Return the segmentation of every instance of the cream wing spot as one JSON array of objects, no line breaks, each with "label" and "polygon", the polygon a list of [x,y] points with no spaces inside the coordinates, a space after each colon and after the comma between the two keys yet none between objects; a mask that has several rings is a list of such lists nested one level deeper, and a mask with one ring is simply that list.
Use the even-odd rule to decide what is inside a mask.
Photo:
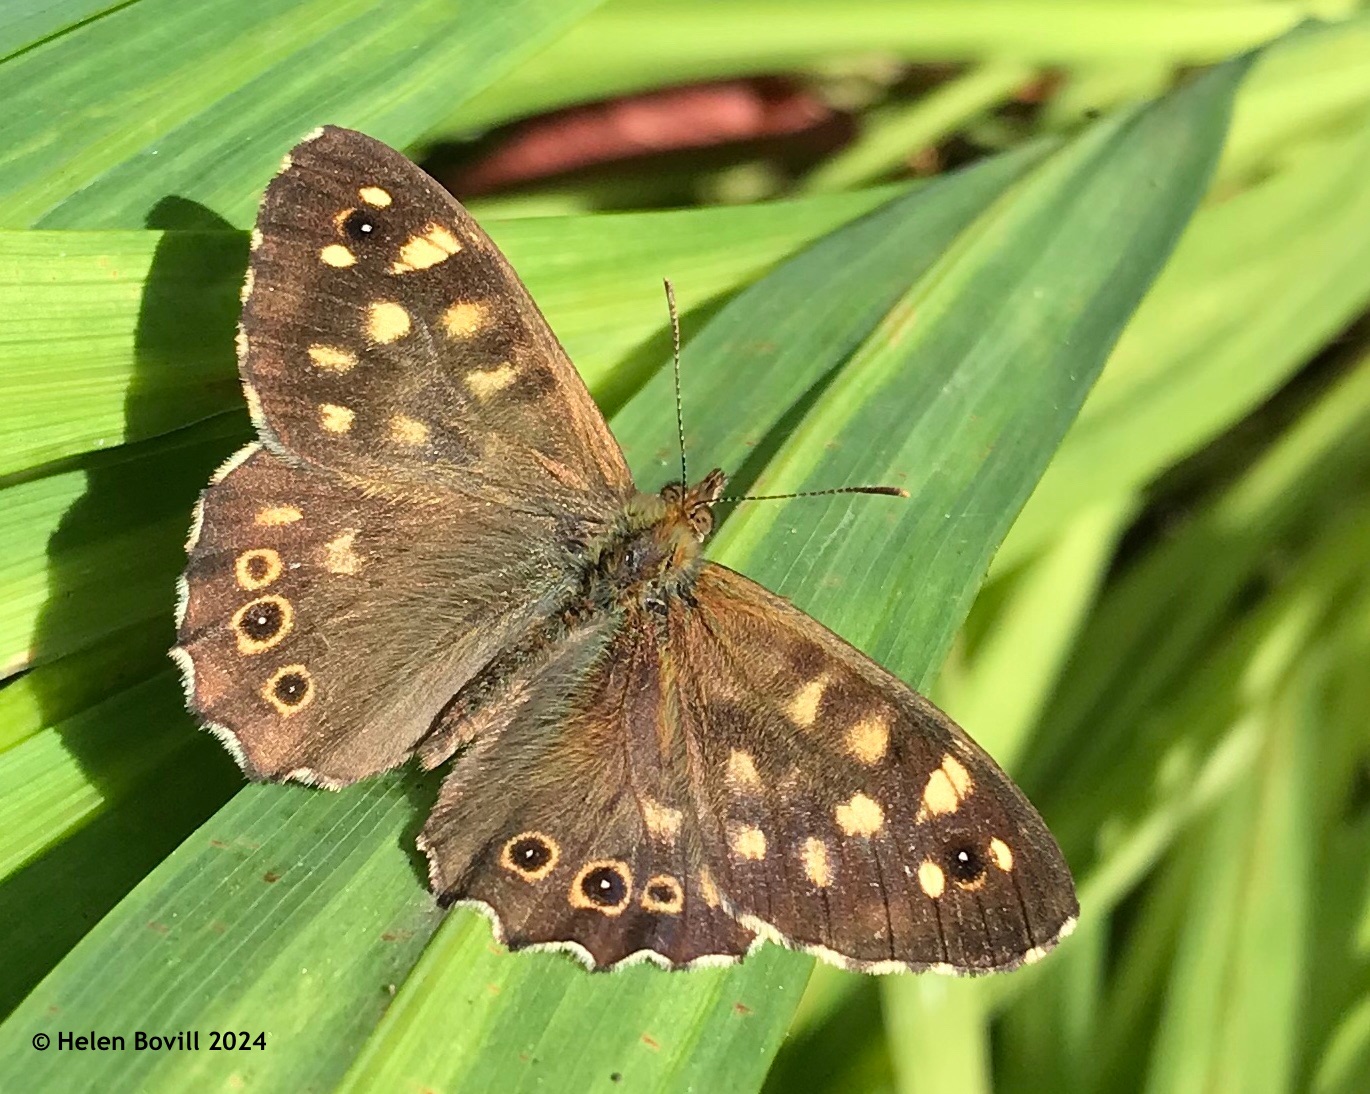
[{"label": "cream wing spot", "polygon": [[355,575],[361,568],[362,560],[355,550],[354,545],[359,529],[349,529],[325,543],[323,561],[325,569],[334,574]]},{"label": "cream wing spot", "polygon": [[395,342],[409,333],[412,326],[411,318],[407,310],[400,304],[392,301],[375,301],[368,306],[365,324],[366,335],[374,343],[383,345]]},{"label": "cream wing spot", "polygon": [[930,860],[924,860],[919,866],[917,874],[920,888],[930,899],[939,899],[945,890],[945,875],[940,866]]},{"label": "cream wing spot", "polygon": [[831,874],[829,865],[827,845],[824,841],[815,837],[808,837],[800,849],[801,860],[806,877],[816,888],[827,888],[831,883]]},{"label": "cream wing spot", "polygon": [[348,248],[340,244],[329,244],[320,250],[320,258],[326,265],[340,269],[350,267],[356,263],[356,258]]},{"label": "cream wing spot", "polygon": [[356,355],[344,349],[320,344],[312,344],[307,351],[308,357],[314,366],[330,372],[345,373],[354,368],[358,362]]},{"label": "cream wing spot", "polygon": [[990,840],[989,846],[991,857],[995,864],[1001,871],[1008,872],[1012,870],[1014,861],[1012,852],[1009,846],[1001,839],[995,837]]},{"label": "cream wing spot", "polygon": [[863,793],[857,792],[848,802],[838,805],[835,810],[835,818],[839,827],[848,837],[867,837],[878,833],[884,827],[884,813],[882,807],[873,799]]},{"label": "cream wing spot", "polygon": [[514,383],[516,376],[516,370],[512,364],[506,362],[492,369],[472,371],[465,378],[466,386],[478,400],[484,401]]},{"label": "cream wing spot", "polygon": [[965,797],[973,787],[973,782],[967,770],[955,757],[949,753],[943,756],[942,769],[947,775],[959,797]]},{"label": "cream wing spot", "polygon": [[922,805],[919,812],[920,819],[930,815],[934,816],[952,813],[958,808],[959,799],[950,780],[942,769],[938,767],[929,778],[922,796]]},{"label": "cream wing spot", "polygon": [[888,749],[890,730],[889,717],[874,714],[866,716],[849,727],[846,736],[846,742],[849,753],[862,764],[873,765],[884,759]]},{"label": "cream wing spot", "polygon": [[762,783],[751,753],[740,749],[732,749],[729,754],[726,776],[726,781],[730,789],[735,793],[742,793],[759,789]]},{"label": "cream wing spot", "polygon": [[930,775],[922,795],[922,801],[916,819],[923,822],[930,817],[954,813],[959,808],[961,801],[973,790],[973,781],[965,767],[948,752],[943,757],[941,766]]},{"label": "cream wing spot", "polygon": [[823,674],[805,684],[794,696],[787,710],[789,719],[801,728],[809,728],[814,724],[823,695],[828,683],[827,675]]},{"label": "cream wing spot", "polygon": [[392,274],[402,274],[426,269],[445,261],[462,250],[462,245],[449,229],[438,223],[429,223],[421,233],[413,236],[402,245],[397,259],[389,269]]},{"label": "cream wing spot", "polygon": [[257,512],[254,519],[256,524],[271,527],[287,525],[303,519],[303,513],[298,507],[288,505],[266,506]]},{"label": "cream wing spot", "polygon": [[440,321],[444,331],[450,338],[457,339],[468,338],[478,333],[489,325],[489,309],[487,305],[476,302],[457,302],[450,305],[444,312]]},{"label": "cream wing spot", "polygon": [[729,823],[728,828],[729,845],[734,856],[741,860],[759,861],[765,858],[767,851],[767,842],[764,833],[755,826],[738,823]]},{"label": "cream wing spot", "polygon": [[669,807],[650,798],[642,798],[641,809],[645,826],[652,837],[672,847],[679,832],[683,817],[680,810]]},{"label": "cream wing spot", "polygon": [[354,411],[347,407],[335,404],[324,403],[319,406],[319,418],[321,427],[326,431],[337,434],[345,434],[351,430],[355,416]]},{"label": "cream wing spot", "polygon": [[701,897],[707,906],[716,910],[721,904],[721,897],[711,873],[707,867],[701,867],[698,876]]},{"label": "cream wing spot", "polygon": [[364,186],[359,189],[358,195],[361,200],[368,204],[378,208],[387,208],[392,202],[392,197],[384,188],[377,186]]},{"label": "cream wing spot", "polygon": [[404,414],[394,414],[390,420],[389,425],[389,435],[393,441],[407,447],[416,447],[426,443],[430,434],[428,426],[423,422]]}]

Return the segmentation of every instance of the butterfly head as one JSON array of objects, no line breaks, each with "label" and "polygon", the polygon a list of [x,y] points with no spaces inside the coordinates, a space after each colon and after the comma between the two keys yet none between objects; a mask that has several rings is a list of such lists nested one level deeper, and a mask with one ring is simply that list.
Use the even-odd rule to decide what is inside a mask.
[{"label": "butterfly head", "polygon": [[680,483],[670,483],[661,490],[660,496],[667,506],[668,518],[684,523],[697,541],[702,543],[712,531],[714,524],[712,508],[721,495],[726,484],[726,476],[721,469],[715,468],[699,482],[687,488]]}]

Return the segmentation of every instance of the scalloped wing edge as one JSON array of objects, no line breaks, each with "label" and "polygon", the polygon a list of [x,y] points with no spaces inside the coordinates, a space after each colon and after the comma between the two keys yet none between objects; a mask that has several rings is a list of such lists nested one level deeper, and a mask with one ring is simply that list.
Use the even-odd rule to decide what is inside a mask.
[{"label": "scalloped wing edge", "polygon": [[[195,668],[193,658],[187,649],[178,644],[168,650],[168,654],[179,670],[187,707],[202,727],[219,740],[248,778],[254,781],[267,781],[253,770],[235,731],[226,725],[207,718],[195,700]],[[256,440],[241,446],[219,465],[211,476],[210,487],[218,484],[259,450],[271,447],[262,440]],[[291,781],[335,791],[349,784],[323,776],[314,770],[301,767],[270,781],[285,782]],[[203,529],[206,489],[199,496],[195,504],[185,546],[188,555],[197,544]],[[177,577],[175,619],[178,633],[183,624],[189,603],[190,589],[185,572]]]},{"label": "scalloped wing edge", "polygon": [[[742,954],[708,954],[682,964],[673,963],[666,955],[650,949],[640,950],[607,964],[598,964],[587,948],[572,940],[549,941],[512,946],[507,942],[500,915],[492,905],[475,898],[461,898],[450,903],[449,908],[472,910],[486,919],[495,942],[513,953],[549,952],[566,954],[590,972],[610,972],[646,962],[668,971],[685,971],[696,968],[723,967],[738,964],[768,942],[816,958],[845,971],[874,975],[927,972],[960,978],[1012,971],[1038,962],[1073,932],[1078,924],[1078,916],[1068,917],[1052,938],[1033,947],[1011,962],[982,968],[960,967],[945,962],[919,963],[892,960],[868,961],[849,957],[822,945],[801,943],[787,937],[766,921],[737,911],[724,899],[722,909],[743,928],[756,936]],[[415,846],[427,857],[429,889],[436,893],[442,880],[438,875],[437,860],[424,836],[419,834]]]}]

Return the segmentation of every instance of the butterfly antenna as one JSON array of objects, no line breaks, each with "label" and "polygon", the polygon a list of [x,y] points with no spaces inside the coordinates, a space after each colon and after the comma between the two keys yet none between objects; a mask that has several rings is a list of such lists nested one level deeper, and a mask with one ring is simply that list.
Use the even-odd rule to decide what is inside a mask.
[{"label": "butterfly antenna", "polygon": [[672,282],[668,279],[663,279],[672,329],[673,343],[673,361],[675,402],[681,470],[681,487],[686,490],[689,484],[687,470],[681,389],[681,369],[680,364],[681,338],[679,320]]},{"label": "butterfly antenna", "polygon": [[843,494],[861,494],[891,496],[906,498],[910,496],[906,489],[890,486],[851,486],[809,491],[769,495],[724,496],[718,499],[719,502],[728,502],[732,503],[748,501],[782,500]]}]

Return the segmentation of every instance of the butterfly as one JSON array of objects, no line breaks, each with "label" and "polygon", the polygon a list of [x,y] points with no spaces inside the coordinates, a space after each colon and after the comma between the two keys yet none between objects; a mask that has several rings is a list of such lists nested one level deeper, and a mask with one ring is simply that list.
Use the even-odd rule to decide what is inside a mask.
[{"label": "butterfly", "polygon": [[852,970],[978,973],[1037,960],[1073,927],[1078,908],[1070,873],[1042,818],[988,755],[928,700],[787,601],[703,555],[725,474],[641,493],[601,413],[514,270],[463,208],[406,157],[364,134],[327,126],[298,144],[266,191],[252,237],[237,350],[244,391],[259,437],[218,470],[194,511],[174,649],[191,707],[252,779],[290,780],[336,789],[416,758],[426,770],[453,761],[419,840],[439,902],[482,909],[509,948],[562,947],[594,969],[643,958],[670,967],[733,961],[766,939],[814,953]]}]

